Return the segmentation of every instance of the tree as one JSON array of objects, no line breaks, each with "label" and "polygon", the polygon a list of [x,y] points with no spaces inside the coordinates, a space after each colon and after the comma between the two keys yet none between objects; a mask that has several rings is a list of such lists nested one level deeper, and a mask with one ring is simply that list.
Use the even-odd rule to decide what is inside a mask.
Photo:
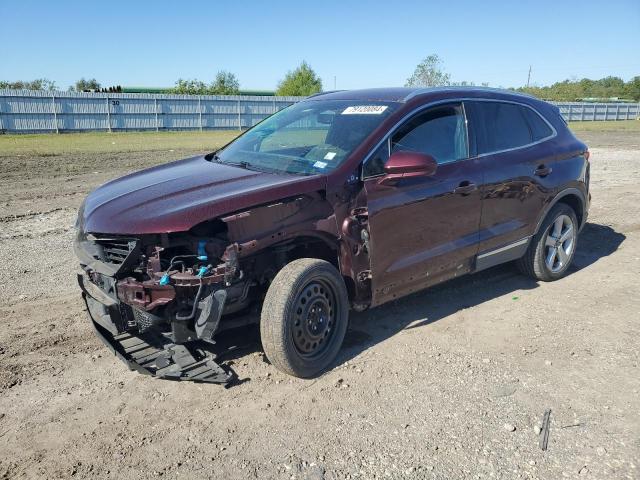
[{"label": "tree", "polygon": [[101,85],[95,78],[87,80],[83,77],[75,83],[75,86],[71,89],[79,92],[88,91],[96,91],[100,90]]},{"label": "tree", "polygon": [[308,96],[322,91],[322,84],[321,80],[307,62],[303,61],[300,66],[293,71],[289,71],[284,78],[278,85],[276,95],[283,96]]},{"label": "tree", "polygon": [[225,71],[219,71],[216,76],[215,80],[210,84],[194,79],[187,80],[179,78],[171,92],[173,93],[191,95],[208,95],[212,94],[225,95],[239,94],[239,83],[236,76],[232,73]]},{"label": "tree", "polygon": [[204,95],[209,93],[208,87],[205,83],[195,79],[189,80],[179,79],[176,83],[174,88],[172,89],[172,93],[180,94],[195,95]]},{"label": "tree", "polygon": [[405,86],[410,87],[430,87],[448,85],[450,84],[450,75],[442,70],[442,61],[437,54],[432,54],[427,57],[419,64],[417,66],[412,76],[408,78]]},{"label": "tree", "polygon": [[37,79],[31,81],[17,81],[13,82],[7,81],[0,81],[0,89],[18,89],[39,90],[52,91],[56,89],[56,85],[55,82],[45,78]]},{"label": "tree", "polygon": [[546,100],[557,101],[574,101],[586,98],[608,99],[617,97],[619,98],[640,100],[640,77],[632,78],[629,82],[625,83],[621,78],[610,76],[598,80],[594,80],[586,78],[580,79],[565,80],[561,82],[557,82],[549,86],[541,86],[522,87],[515,90],[527,93]]},{"label": "tree", "polygon": [[635,76],[628,82],[625,85],[624,93],[626,98],[632,99],[636,101],[640,101],[640,76]]},{"label": "tree", "polygon": [[220,95],[234,95],[239,93],[239,82],[237,78],[233,73],[222,70],[217,73],[215,79],[210,88],[210,93]]}]

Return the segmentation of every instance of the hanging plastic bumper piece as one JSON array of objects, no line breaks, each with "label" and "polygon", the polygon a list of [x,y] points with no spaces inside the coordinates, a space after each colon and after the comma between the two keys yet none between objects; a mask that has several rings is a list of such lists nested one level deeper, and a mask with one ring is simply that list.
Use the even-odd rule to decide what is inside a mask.
[{"label": "hanging plastic bumper piece", "polygon": [[[170,339],[160,333],[149,331],[143,333],[129,332],[122,332],[122,327],[127,321],[122,304],[112,298],[91,282],[86,274],[78,274],[78,280],[91,322],[98,336],[109,349],[132,370],[160,378],[230,385],[235,379],[235,375],[228,373],[214,361],[214,354],[194,347],[189,343],[179,344],[172,343]],[[196,325],[200,339],[209,340],[218,322],[226,297],[225,290],[220,290],[204,298],[203,313],[198,320],[206,319],[202,325]]]}]

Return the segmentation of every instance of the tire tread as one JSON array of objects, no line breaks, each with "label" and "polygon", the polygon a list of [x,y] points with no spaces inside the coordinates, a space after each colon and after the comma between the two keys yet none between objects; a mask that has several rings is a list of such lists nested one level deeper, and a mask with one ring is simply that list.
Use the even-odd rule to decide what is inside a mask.
[{"label": "tire tread", "polygon": [[[341,308],[342,321],[346,324],[348,315],[348,298],[343,280],[338,271],[330,263],[323,260],[312,258],[301,258],[293,261],[283,267],[275,276],[268,290],[263,303],[260,324],[261,341],[265,353],[270,362],[278,369],[293,376],[306,378],[315,375],[327,365],[313,366],[306,365],[291,352],[291,346],[288,341],[289,329],[287,323],[287,315],[296,299],[296,294],[308,280],[311,275],[324,274],[332,278],[337,287],[336,296],[337,308]],[[327,363],[333,360],[342,343],[342,338],[335,338],[339,346],[331,348],[335,351]],[[346,325],[341,325],[341,329],[334,333],[343,337],[346,330]]]},{"label": "tire tread", "polygon": [[[568,267],[558,275],[551,272],[545,267],[544,244],[542,241],[549,227],[558,216],[562,214],[570,216],[574,224],[574,228],[578,229],[577,217],[573,209],[568,205],[564,203],[556,203],[551,209],[542,223],[538,231],[532,239],[525,253],[520,259],[516,260],[516,266],[521,273],[536,280],[547,282],[557,280],[566,274]],[[570,266],[577,246],[577,234],[571,260],[569,262]]]}]

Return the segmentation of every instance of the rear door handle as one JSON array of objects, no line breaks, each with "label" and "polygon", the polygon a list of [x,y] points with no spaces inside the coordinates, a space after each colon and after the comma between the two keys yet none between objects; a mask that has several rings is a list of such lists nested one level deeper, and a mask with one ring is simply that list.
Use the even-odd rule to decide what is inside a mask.
[{"label": "rear door handle", "polygon": [[464,181],[459,184],[459,186],[454,189],[454,193],[457,194],[467,195],[476,190],[477,190],[477,186],[476,184],[469,181]]},{"label": "rear door handle", "polygon": [[552,168],[547,166],[543,164],[542,164],[538,166],[534,172],[535,175],[540,177],[544,177],[548,175],[552,172]]}]

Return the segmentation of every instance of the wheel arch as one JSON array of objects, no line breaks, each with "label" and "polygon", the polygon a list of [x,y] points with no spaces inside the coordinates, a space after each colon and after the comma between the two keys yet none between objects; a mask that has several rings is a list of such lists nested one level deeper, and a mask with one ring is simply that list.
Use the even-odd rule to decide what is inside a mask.
[{"label": "wheel arch", "polygon": [[538,233],[541,226],[551,209],[558,203],[564,203],[573,209],[578,220],[579,228],[581,229],[586,221],[586,205],[585,196],[583,192],[577,188],[567,188],[558,193],[545,207],[538,219],[534,234]]},{"label": "wheel arch", "polygon": [[269,248],[275,249],[282,246],[287,245],[293,248],[292,253],[287,258],[288,262],[300,258],[315,258],[327,261],[339,269],[339,257],[338,259],[339,247],[338,240],[330,235],[322,232],[317,232],[309,231],[307,232],[301,232],[292,238],[282,242],[276,243]]},{"label": "wheel arch", "polygon": [[267,247],[272,250],[288,245],[291,249],[291,253],[286,256],[287,263],[300,258],[314,258],[324,260],[332,264],[342,276],[346,286],[349,298],[352,300],[356,293],[356,284],[355,279],[350,276],[349,271],[345,266],[341,246],[341,240],[329,233],[320,231],[308,231],[301,232],[294,238]]}]

